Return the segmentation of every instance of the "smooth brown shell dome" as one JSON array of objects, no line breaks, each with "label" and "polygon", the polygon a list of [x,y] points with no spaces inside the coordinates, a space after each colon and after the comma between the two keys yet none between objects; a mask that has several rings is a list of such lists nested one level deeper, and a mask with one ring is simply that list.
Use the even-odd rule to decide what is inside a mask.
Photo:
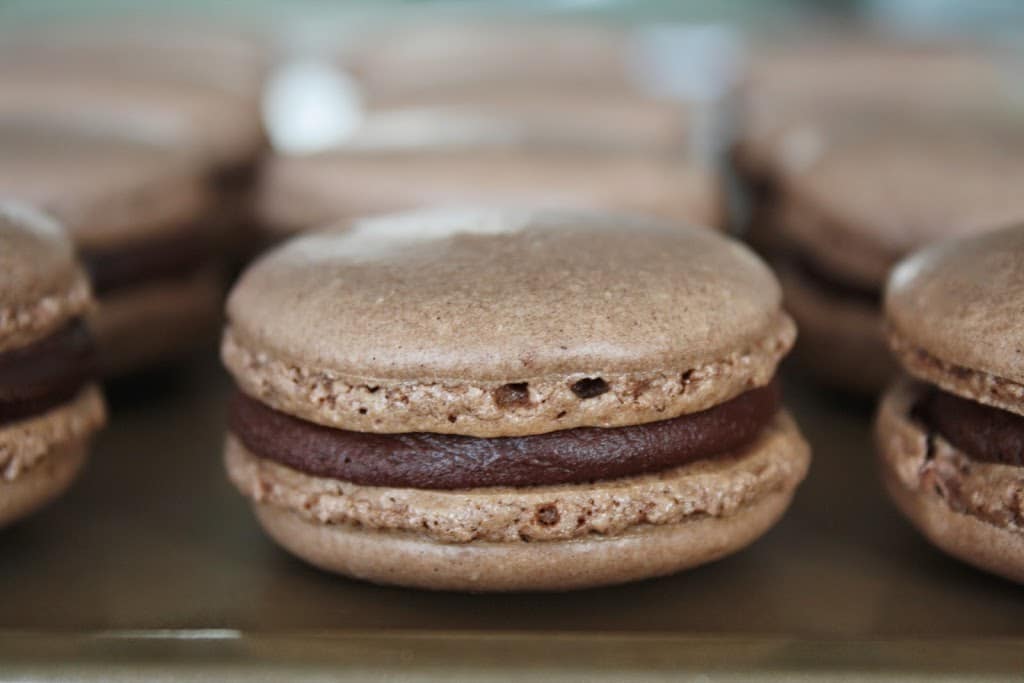
[{"label": "smooth brown shell dome", "polygon": [[[363,221],[350,231],[328,231],[297,238],[258,261],[242,278],[230,296],[224,357],[243,389],[280,410],[320,423],[363,431],[438,431],[486,436],[536,432],[539,426],[463,431],[458,421],[463,408],[485,421],[507,421],[507,415],[550,411],[542,431],[583,425],[606,426],[651,421],[703,409],[771,380],[777,361],[793,343],[794,329],[781,307],[781,292],[771,272],[747,248],[705,229],[660,224],[645,219],[581,211],[468,209],[423,211]],[[452,406],[452,412],[417,422],[416,408],[432,401]],[[630,416],[631,401],[656,396],[642,406],[641,414]],[[563,400],[588,406],[580,412],[560,405]],[[343,405],[358,384],[359,401]],[[397,384],[406,383],[400,397],[390,390]]]},{"label": "smooth brown shell dome", "polygon": [[955,394],[1019,413],[1024,414],[1024,224],[972,238],[945,242],[926,249],[902,262],[890,277],[885,302],[890,341],[904,365],[910,372]]}]

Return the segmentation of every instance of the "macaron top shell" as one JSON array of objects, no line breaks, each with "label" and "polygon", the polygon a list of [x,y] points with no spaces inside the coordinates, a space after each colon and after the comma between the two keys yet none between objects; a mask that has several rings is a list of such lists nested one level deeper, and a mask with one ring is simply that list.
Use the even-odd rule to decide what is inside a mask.
[{"label": "macaron top shell", "polygon": [[279,157],[270,161],[263,176],[259,210],[265,225],[285,234],[336,220],[444,204],[523,203],[574,208],[593,208],[646,213],[671,221],[717,226],[721,223],[722,200],[717,180],[710,168],[688,161],[588,153],[576,150],[523,151],[512,148],[482,148],[427,151],[352,151],[327,153],[304,157]]},{"label": "macaron top shell", "polygon": [[842,132],[809,127],[789,135],[790,163],[782,176],[788,216],[780,225],[813,261],[864,285],[882,286],[890,268],[905,254],[935,241],[995,229],[1024,220],[1024,198],[1019,179],[1024,176],[1024,126],[1008,119],[1008,112],[996,116],[943,120],[863,121]]},{"label": "macaron top shell", "polygon": [[71,244],[58,224],[48,217],[25,205],[9,201],[0,201],[0,352],[26,345],[47,335],[61,324],[85,311],[90,303],[89,288],[84,274],[76,262]]},{"label": "macaron top shell", "polygon": [[448,95],[485,84],[513,87],[520,84],[626,91],[636,90],[635,78],[630,69],[633,46],[629,32],[605,26],[560,23],[556,21],[511,21],[507,18],[502,21],[476,21],[395,27],[390,30],[366,32],[350,41],[355,47],[346,64],[357,76],[372,101],[393,98],[425,91],[441,92]]},{"label": "macaron top shell", "polygon": [[211,205],[211,194],[200,167],[168,141],[151,131],[122,128],[118,131],[108,124],[72,123],[61,121],[29,121],[21,117],[0,120],[0,145],[5,150],[0,162],[0,195],[16,197],[41,207],[60,221],[80,247],[100,247],[178,230],[185,224],[192,222]]},{"label": "macaron top shell", "polygon": [[0,58],[7,64],[31,68],[45,67],[84,74],[103,73],[107,78],[144,80],[173,83],[184,82],[258,100],[260,84],[271,54],[261,34],[222,25],[214,21],[199,22],[165,16],[148,20],[135,16],[120,19],[106,16],[91,21],[80,17],[67,21],[20,22],[15,26],[0,27]]},{"label": "macaron top shell", "polygon": [[[348,232],[326,231],[297,238],[264,257],[244,275],[229,299],[225,360],[242,385],[273,406],[316,422],[364,431],[431,431],[480,435],[534,433],[584,425],[611,426],[663,419],[708,407],[768,381],[794,337],[793,325],[781,308],[780,289],[770,271],[744,247],[705,229],[659,224],[646,219],[578,211],[494,209],[430,210],[364,220]],[[340,385],[362,387],[369,402],[342,406],[336,391]],[[374,389],[400,385],[411,389],[401,408],[385,407],[391,393]],[[436,401],[443,411],[417,416],[411,404]],[[318,378],[331,399],[317,401],[311,378]],[[280,371],[284,385],[267,378]]]},{"label": "macaron top shell", "polygon": [[636,152],[650,155],[678,157],[687,153],[698,128],[698,106],[642,94],[627,98],[615,93],[532,88],[519,91],[499,90],[465,95],[457,99],[426,98],[408,103],[370,108],[359,126],[345,142],[345,146],[360,149],[451,149],[495,146],[566,149],[584,151]]},{"label": "macaron top shell", "polygon": [[894,41],[861,32],[841,32],[819,27],[809,38],[802,34],[799,40],[778,40],[755,46],[746,88],[746,120],[741,142],[743,158],[763,173],[771,173],[784,157],[783,138],[791,131],[807,125],[831,126],[833,122],[853,117],[952,112],[968,113],[990,107],[993,102],[1008,102],[1013,83],[1013,69],[1003,69],[995,54],[952,44]]},{"label": "macaron top shell", "polygon": [[1024,415],[1024,228],[1023,224],[972,238],[944,242],[926,249],[907,259],[894,270],[887,289],[885,303],[890,339],[899,356],[910,372],[953,393]]},{"label": "macaron top shell", "polygon": [[264,148],[266,142],[258,102],[205,86],[187,82],[161,82],[139,78],[123,79],[105,77],[102,73],[80,73],[36,67],[30,68],[0,63],[0,113],[7,116],[29,116],[43,113],[73,111],[79,117],[107,121],[126,127],[157,126],[176,137],[179,145],[198,158],[205,169],[248,163]]}]

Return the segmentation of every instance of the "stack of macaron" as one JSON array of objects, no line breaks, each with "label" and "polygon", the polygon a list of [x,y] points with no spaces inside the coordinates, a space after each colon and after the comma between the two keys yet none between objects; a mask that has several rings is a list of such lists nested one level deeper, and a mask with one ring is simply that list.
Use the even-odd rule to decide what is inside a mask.
[{"label": "stack of macaron", "polygon": [[26,206],[9,202],[0,202],[0,528],[30,513],[59,495],[69,486],[86,459],[91,436],[105,423],[105,406],[96,382],[96,365],[93,345],[85,320],[92,304],[88,280],[75,258],[72,245],[55,222]]},{"label": "stack of macaron", "polygon": [[781,404],[775,372],[796,337],[773,275],[751,252],[713,231],[594,211],[484,209],[422,211],[362,220],[350,229],[325,230],[295,238],[265,255],[245,272],[230,296],[221,356],[239,388],[231,412],[225,459],[230,479],[251,501],[265,530],[288,550],[322,568],[381,583],[454,590],[555,590],[611,584],[671,573],[722,557],[752,542],[780,518],[808,467],[809,449]]},{"label": "stack of macaron", "polygon": [[142,130],[127,131],[76,120],[0,118],[0,195],[28,201],[58,219],[67,229],[83,259],[100,304],[89,317],[98,340],[102,373],[119,374],[161,362],[202,342],[204,333],[212,333],[219,318],[224,285],[215,250],[211,223],[214,200],[200,164],[173,143]]},{"label": "stack of macaron", "polygon": [[754,239],[777,271],[725,235],[725,190],[697,129],[704,113],[638,85],[636,35],[597,26],[466,26],[397,29],[353,50],[344,61],[363,89],[363,120],[350,136],[325,148],[268,158],[260,115],[263,51],[209,32],[73,27],[22,35],[0,31],[0,484],[0,527],[26,516],[69,487],[107,415],[95,379],[153,366],[204,340],[222,320],[223,264],[216,245],[228,225],[259,225],[248,247],[276,244],[241,275],[229,298],[220,354],[235,384],[223,457],[228,475],[270,536],[294,555],[328,571],[383,584],[462,591],[568,590],[664,576],[722,558],[753,543],[781,519],[809,468],[810,449],[782,403],[777,367],[792,348],[821,380],[867,394],[887,386],[874,425],[884,484],[901,510],[934,544],[970,563],[1024,584],[1024,226],[1024,127],[1001,98],[1004,81],[994,65],[974,51],[847,39],[780,52],[758,63],[749,85],[748,124],[734,151],[737,170],[754,189]]},{"label": "stack of macaron", "polygon": [[904,261],[894,270],[886,289],[885,306],[888,340],[905,374],[885,395],[878,412],[876,435],[885,485],[901,510],[937,546],[968,563],[1024,583],[1024,263],[1024,223],[1013,227],[970,238],[949,241],[927,248]]}]

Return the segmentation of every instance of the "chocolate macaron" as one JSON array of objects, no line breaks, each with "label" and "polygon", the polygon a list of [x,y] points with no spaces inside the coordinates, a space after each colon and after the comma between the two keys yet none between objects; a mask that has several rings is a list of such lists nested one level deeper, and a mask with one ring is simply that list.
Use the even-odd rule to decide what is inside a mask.
[{"label": "chocolate macaron", "polygon": [[897,371],[883,338],[881,306],[882,292],[889,270],[904,256],[935,241],[997,229],[1024,220],[1024,196],[1017,181],[1024,173],[1024,128],[1009,111],[967,115],[898,117],[850,122],[843,129],[808,127],[792,134],[790,162],[777,177],[778,207],[769,259],[778,270],[787,305],[802,332],[794,355],[817,377],[838,388],[866,393],[880,392]]},{"label": "chocolate macaron", "polygon": [[902,512],[939,548],[971,564],[1019,582],[1024,582],[1024,227],[1020,226],[972,238],[950,241],[926,249],[903,261],[890,277],[885,299],[888,338],[897,358],[910,377],[901,380],[887,392],[879,410],[876,435],[885,484]]},{"label": "chocolate macaron", "polygon": [[147,135],[145,130],[127,131],[54,119],[16,119],[0,119],[0,145],[5,150],[0,162],[0,194],[28,201],[56,217],[67,229],[89,273],[100,306],[89,317],[99,345],[101,372],[115,375],[162,362],[194,346],[206,334],[211,339],[218,323],[224,287],[215,249],[215,236],[209,222],[213,199],[201,169],[192,158],[158,135]]},{"label": "chocolate macaron", "polygon": [[760,229],[756,219],[769,218],[775,200],[776,178],[790,155],[788,136],[808,126],[827,129],[853,119],[875,116],[927,115],[992,109],[993,103],[1011,101],[1013,70],[1004,69],[995,55],[965,45],[915,40],[898,40],[869,32],[843,31],[816,26],[799,36],[785,35],[753,43],[748,72],[741,92],[743,125],[732,153],[736,169],[752,190],[754,229]]},{"label": "chocolate macaron", "polygon": [[244,248],[251,237],[254,189],[267,144],[261,120],[262,83],[268,52],[257,42],[213,28],[166,19],[157,24],[135,17],[130,21],[79,22],[20,26],[0,33],[0,113],[5,116],[44,117],[74,112],[76,119],[128,130],[155,129],[174,139],[175,147],[193,156],[215,202],[211,229],[216,231],[222,249],[232,252]]},{"label": "chocolate macaron", "polygon": [[90,438],[105,423],[105,406],[95,380],[96,370],[94,348],[84,319],[92,303],[88,281],[74,257],[72,245],[55,222],[21,204],[0,201],[0,526],[7,525],[46,504],[69,486],[86,459]]},{"label": "chocolate macaron", "polygon": [[289,551],[324,569],[381,583],[450,590],[558,590],[610,584],[667,574],[720,558],[752,542],[779,520],[808,467],[810,450],[781,405],[774,372],[796,336],[772,274],[750,251],[712,231],[586,211],[468,209],[421,211],[360,221],[352,230],[330,230],[297,237],[261,258],[244,274],[230,296],[222,357],[239,388],[231,412],[225,459],[230,479],[248,497],[266,531]]},{"label": "chocolate macaron", "polygon": [[455,205],[504,204],[570,208],[589,208],[644,213],[670,221],[724,228],[724,200],[719,180],[713,169],[693,159],[651,157],[644,155],[510,144],[489,140],[450,140],[396,148],[342,149],[302,156],[280,156],[269,160],[263,176],[258,208],[260,226],[270,242],[338,221],[351,221],[366,216],[446,204]]}]

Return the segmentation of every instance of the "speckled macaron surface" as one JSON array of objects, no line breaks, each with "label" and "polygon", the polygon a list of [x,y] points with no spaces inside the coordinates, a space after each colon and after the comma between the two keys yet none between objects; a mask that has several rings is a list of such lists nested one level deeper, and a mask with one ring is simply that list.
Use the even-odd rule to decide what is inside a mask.
[{"label": "speckled macaron surface", "polygon": [[245,273],[230,296],[222,356],[240,391],[231,405],[225,460],[229,478],[252,501],[262,526],[285,548],[324,569],[383,583],[451,590],[558,590],[623,582],[677,571],[721,557],[753,541],[779,519],[808,466],[809,452],[794,422],[780,408],[775,369],[796,334],[780,304],[780,289],[767,268],[745,248],[705,229],[662,224],[645,218],[581,211],[492,208],[428,210],[363,220],[350,229],[327,230],[298,237],[264,256]]},{"label": "speckled macaron surface", "polygon": [[898,361],[909,374],[888,391],[880,407],[876,430],[885,483],[900,509],[935,545],[970,564],[1024,583],[1024,403],[1024,330],[1020,321],[1024,305],[1024,227],[1018,226],[971,238],[948,241],[926,249],[903,261],[890,277],[885,300],[888,337]]},{"label": "speckled macaron surface", "polygon": [[0,203],[0,276],[0,352],[30,343],[43,337],[68,320],[85,312],[92,303],[86,276],[75,259],[72,245],[59,225],[51,219],[26,205],[7,201]]},{"label": "speckled macaron surface", "polygon": [[23,204],[0,201],[0,527],[43,506],[68,486],[84,460],[89,439],[105,420],[104,405],[95,382],[95,353],[83,318],[93,304],[85,274],[76,261],[70,240],[52,219]]}]

